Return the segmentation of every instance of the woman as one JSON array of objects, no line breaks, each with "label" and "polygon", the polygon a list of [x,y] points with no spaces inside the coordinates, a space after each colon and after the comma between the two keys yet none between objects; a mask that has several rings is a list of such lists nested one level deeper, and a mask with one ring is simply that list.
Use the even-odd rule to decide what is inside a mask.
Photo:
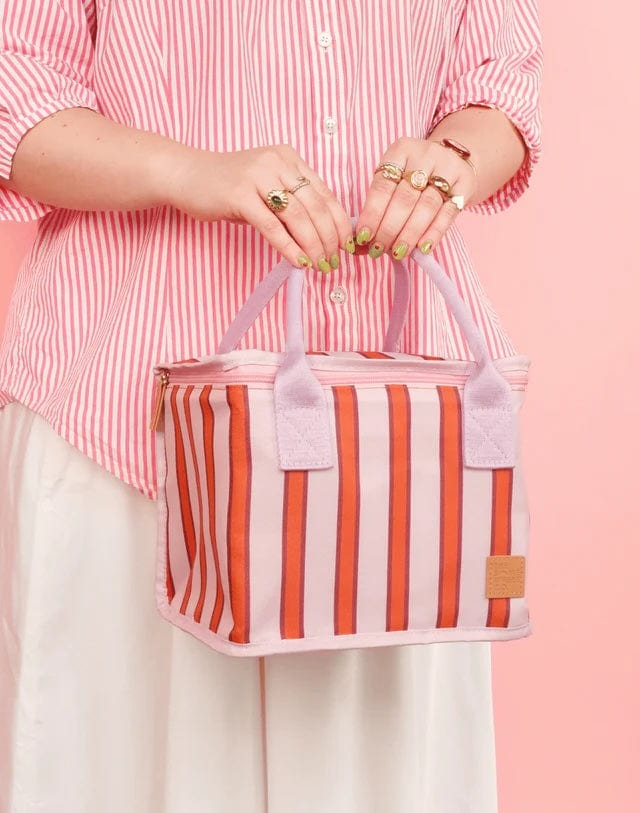
[{"label": "woman", "polygon": [[[40,5],[21,0],[0,0],[0,218],[40,221],[35,242],[22,266],[12,300],[0,360],[0,452],[5,465],[1,499],[0,549],[3,584],[0,705],[8,723],[0,727],[0,803],[4,811],[175,813],[202,811],[341,813],[367,811],[493,813],[497,809],[489,644],[485,642],[396,647],[239,660],[221,656],[159,618],[154,602],[156,471],[150,420],[154,362],[210,354],[250,290],[282,256],[307,269],[305,325],[309,350],[380,349],[392,292],[390,253],[405,257],[416,247],[433,252],[469,303],[495,357],[516,353],[471,266],[456,220],[460,207],[485,214],[507,209],[525,190],[540,152],[539,94],[541,51],[535,0],[348,0],[269,1],[66,0]],[[399,350],[466,359],[472,356],[436,289],[413,267],[411,309]],[[283,349],[283,299],[277,295],[240,346]],[[270,207],[271,192],[295,187],[308,177],[284,208]],[[425,187],[412,170],[422,170],[432,181]]]}]

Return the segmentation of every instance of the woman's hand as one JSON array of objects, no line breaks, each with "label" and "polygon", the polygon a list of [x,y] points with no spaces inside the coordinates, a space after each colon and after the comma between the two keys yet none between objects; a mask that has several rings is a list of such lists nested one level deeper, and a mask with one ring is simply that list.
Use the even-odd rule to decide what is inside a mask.
[{"label": "woman's hand", "polygon": [[[413,188],[408,180],[404,179],[399,182],[384,177],[382,172],[376,172],[370,187],[356,227],[356,254],[368,252],[370,256],[377,257],[390,250],[395,259],[401,259],[412,252],[417,245],[426,255],[439,242],[460,211],[451,200],[445,200],[439,190],[430,185],[421,191]],[[393,162],[408,171],[423,170],[427,177],[440,176],[449,182],[452,194],[463,195],[467,203],[476,191],[476,177],[471,165],[451,149],[443,146],[438,141],[419,138],[401,137],[391,145],[381,158],[379,163]]]},{"label": "woman's hand", "polygon": [[[339,248],[355,252],[350,218],[327,185],[290,145],[283,144],[224,153],[208,151],[179,145],[181,152],[173,152],[163,168],[165,182],[170,184],[166,202],[197,219],[210,221],[222,219],[252,225],[288,260],[297,267],[315,267],[326,273],[339,266]],[[266,204],[267,193],[273,189],[290,189],[297,185],[299,175],[310,179],[310,183],[289,196],[289,203],[284,210],[274,212]]]}]

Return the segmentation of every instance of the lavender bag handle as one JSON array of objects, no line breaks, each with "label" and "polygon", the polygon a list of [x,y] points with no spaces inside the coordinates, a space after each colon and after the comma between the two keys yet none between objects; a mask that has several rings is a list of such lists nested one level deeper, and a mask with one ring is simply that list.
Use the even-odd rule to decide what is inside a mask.
[{"label": "lavender bag handle", "polygon": [[331,422],[324,391],[306,360],[302,322],[302,310],[304,271],[283,260],[272,269],[253,291],[232,322],[217,348],[217,354],[224,354],[234,349],[239,341],[283,283],[287,280],[286,319],[286,347],[283,361],[275,377],[274,392],[276,435],[280,469],[287,470],[327,469],[333,467],[333,451]]},{"label": "lavender bag handle", "polygon": [[[305,355],[302,321],[302,298],[304,271],[283,260],[256,287],[237,315],[218,347],[217,353],[229,353],[287,278],[286,323],[286,346],[284,360],[275,377],[274,393],[279,460],[281,469],[311,469],[330,468],[333,464],[333,448],[328,405],[322,388],[311,370]],[[515,466],[516,446],[516,425],[510,385],[497,369],[491,358],[486,341],[475,323],[469,307],[460,296],[454,284],[432,256],[425,256],[415,248],[411,256],[433,281],[459,325],[477,364],[466,382],[463,393],[463,458],[466,466],[474,468],[506,468]],[[409,299],[409,274],[405,261],[392,260],[396,273],[393,305],[384,346],[389,351],[394,349],[406,318]]]},{"label": "lavender bag handle", "polygon": [[[429,276],[442,295],[447,306],[459,325],[477,365],[468,378],[463,389],[463,459],[466,466],[472,468],[511,468],[515,466],[517,446],[517,426],[510,384],[500,373],[491,357],[486,341],[474,320],[470,309],[459,293],[454,283],[433,257],[414,249],[410,256]],[[391,352],[395,349],[406,318],[410,296],[409,291],[410,279],[407,265],[391,258],[396,271],[394,282],[394,299],[384,346],[385,351]]]}]

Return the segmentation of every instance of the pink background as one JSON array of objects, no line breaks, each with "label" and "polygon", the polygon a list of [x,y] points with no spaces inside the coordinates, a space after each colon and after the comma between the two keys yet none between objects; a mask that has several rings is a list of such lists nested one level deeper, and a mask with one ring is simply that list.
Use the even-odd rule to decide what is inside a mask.
[{"label": "pink background", "polygon": [[[635,617],[640,569],[640,503],[636,463],[640,456],[640,433],[631,413],[638,414],[640,343],[638,337],[640,228],[638,221],[639,160],[634,155],[640,121],[637,82],[640,71],[636,33],[639,19],[631,4],[585,2],[579,5],[547,2],[542,6],[545,32],[544,154],[529,191],[512,211],[495,216],[465,215],[463,223],[481,277],[517,348],[532,358],[531,381],[522,415],[522,438],[532,517],[527,583],[534,634],[528,639],[493,645],[495,711],[501,813],[589,813],[638,811],[640,740],[640,636],[628,620]],[[17,266],[32,236],[34,226],[0,225],[0,323],[4,316]]]}]

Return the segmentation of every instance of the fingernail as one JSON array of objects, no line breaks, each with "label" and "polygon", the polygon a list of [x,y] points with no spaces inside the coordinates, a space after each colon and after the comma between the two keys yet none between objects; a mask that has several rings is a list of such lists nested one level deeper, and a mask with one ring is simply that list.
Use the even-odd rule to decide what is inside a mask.
[{"label": "fingernail", "polygon": [[336,253],[331,256],[330,260],[330,264],[333,269],[337,269],[339,265],[339,255]]},{"label": "fingernail", "polygon": [[323,272],[323,273],[327,273],[331,271],[331,264],[327,261],[325,257],[319,258],[318,264],[319,270]]},{"label": "fingernail", "polygon": [[371,240],[372,234],[371,230],[367,227],[362,227],[358,232],[356,236],[356,243],[361,246],[367,243]]},{"label": "fingernail", "polygon": [[355,254],[355,244],[354,239],[351,235],[347,240],[345,244],[345,248],[347,252],[351,254]]},{"label": "fingernail", "polygon": [[429,240],[426,240],[419,246],[420,250],[423,254],[429,254],[432,248],[433,242],[434,241],[427,239]]},{"label": "fingernail", "polygon": [[312,268],[312,262],[310,258],[308,256],[304,255],[300,255],[298,258],[298,262],[299,262],[301,266],[308,268]]},{"label": "fingernail", "polygon": [[392,254],[395,259],[402,259],[406,255],[408,248],[408,244],[405,242],[399,242],[393,247]]},{"label": "fingernail", "polygon": [[379,258],[384,251],[384,246],[378,242],[374,242],[369,249],[369,255],[373,258]]}]

